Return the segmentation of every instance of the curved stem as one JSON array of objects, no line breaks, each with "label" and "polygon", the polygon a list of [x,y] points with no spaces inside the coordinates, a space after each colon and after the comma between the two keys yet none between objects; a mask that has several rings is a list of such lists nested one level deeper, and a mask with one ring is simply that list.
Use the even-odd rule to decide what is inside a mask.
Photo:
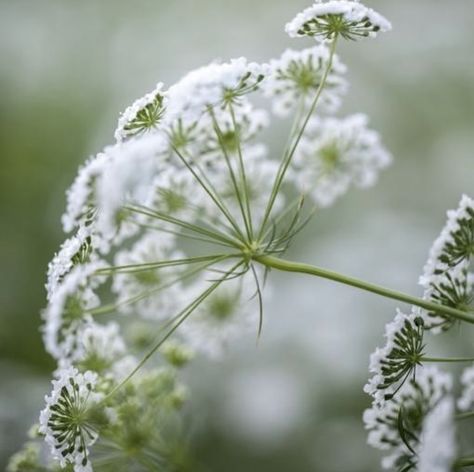
[{"label": "curved stem", "polygon": [[474,465],[474,457],[472,456],[470,457],[465,457],[457,459],[454,464],[454,468],[456,469],[465,467],[472,466]]},{"label": "curved stem", "polygon": [[438,363],[436,362],[445,363],[451,363],[474,362],[474,358],[465,358],[461,357],[457,358],[447,358],[427,357],[422,357],[419,362],[429,362]]},{"label": "curved stem", "polygon": [[423,308],[432,312],[450,316],[454,318],[474,324],[474,315],[457,309],[437,304],[387,288],[329,270],[307,264],[287,261],[271,256],[254,256],[254,260],[268,267],[283,271],[292,272],[303,273],[316,276],[354,287],[389,298],[400,301]]}]

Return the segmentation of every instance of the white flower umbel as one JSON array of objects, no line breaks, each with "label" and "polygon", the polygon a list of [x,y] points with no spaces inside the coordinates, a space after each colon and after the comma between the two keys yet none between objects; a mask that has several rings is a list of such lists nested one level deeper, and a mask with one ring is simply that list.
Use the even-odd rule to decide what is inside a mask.
[{"label": "white flower umbel", "polygon": [[154,175],[163,167],[163,161],[167,158],[168,142],[164,135],[160,134],[149,135],[137,140],[132,140],[107,148],[105,152],[111,157],[110,162],[97,179],[97,187],[96,191],[97,207],[96,230],[107,239],[115,237],[116,243],[121,241],[116,237],[121,225],[121,210],[126,203],[143,204],[148,196]]},{"label": "white flower umbel", "polygon": [[138,99],[121,114],[115,134],[115,137],[118,142],[124,141],[130,138],[139,136],[157,129],[161,123],[166,109],[166,92],[163,91],[163,83],[158,83],[153,91]]},{"label": "white flower umbel", "polygon": [[336,199],[347,191],[351,185],[363,188],[373,185],[377,179],[379,171],[391,163],[391,156],[381,143],[378,133],[367,128],[368,118],[360,113],[343,119],[329,118],[324,119],[313,118],[309,124],[294,158],[295,178],[297,186],[302,193],[309,193],[317,205],[324,207],[331,205]]},{"label": "white flower umbel", "polygon": [[[186,343],[197,352],[203,353],[213,358],[219,357],[225,348],[234,340],[253,329],[256,334],[258,327],[258,300],[255,291],[255,283],[250,272],[241,277],[223,282],[190,316],[179,330]],[[200,294],[209,282],[198,282],[195,291]]]},{"label": "white flower umbel", "polygon": [[466,195],[463,195],[457,209],[448,211],[447,214],[447,222],[440,234],[431,247],[428,260],[423,270],[423,274],[420,278],[419,282],[424,288],[429,288],[433,281],[435,281],[439,275],[449,271],[460,264],[469,265],[470,260],[474,259],[474,200]]},{"label": "white flower umbel", "polygon": [[421,439],[421,446],[419,450],[417,468],[418,472],[451,472],[456,456],[457,448],[456,433],[454,421],[454,400],[450,397],[446,397],[440,401],[432,411],[427,416],[423,424]]},{"label": "white flower umbel", "polygon": [[46,287],[48,300],[52,297],[53,293],[57,290],[65,275],[77,264],[89,262],[91,257],[94,257],[93,248],[93,237],[87,227],[80,227],[76,234],[67,240],[61,245],[60,249],[48,266],[47,280]]},{"label": "white flower umbel", "polygon": [[117,304],[120,311],[127,314],[134,314],[156,320],[163,320],[173,315],[183,298],[181,294],[182,290],[179,280],[183,270],[181,266],[158,267],[159,264],[174,260],[183,259],[183,253],[175,249],[175,239],[173,235],[151,231],[146,233],[135,243],[131,249],[120,252],[116,255],[112,289],[117,296]]},{"label": "white flower umbel", "polygon": [[[268,78],[262,83],[262,88],[266,96],[272,98],[274,113],[279,116],[287,116],[290,112],[303,105],[306,109],[310,107],[320,85],[330,60],[330,50],[324,45],[318,45],[301,51],[287,49],[280,58],[270,61]],[[343,77],[347,68],[341,63],[338,56],[334,55],[329,73],[327,75],[326,82],[319,99],[318,111],[335,112],[341,104],[341,98],[348,88],[347,82]]]},{"label": "white flower umbel", "polygon": [[60,462],[61,467],[72,466],[74,472],[92,472],[92,467],[89,457],[89,447],[93,445],[98,436],[94,428],[90,423],[88,416],[90,408],[101,399],[102,395],[94,391],[97,381],[97,375],[91,372],[79,373],[73,366],[59,372],[59,378],[52,381],[53,389],[50,395],[45,397],[46,405],[40,415],[40,433],[44,434],[46,442],[50,445],[52,455]]},{"label": "white flower umbel", "polygon": [[232,60],[228,63],[213,63],[190,72],[175,85],[170,88],[168,93],[169,101],[167,120],[171,123],[177,119],[181,119],[185,125],[198,121],[204,112],[210,107],[225,106],[231,103],[238,105],[243,96],[257,89],[260,83],[264,79],[266,68],[256,63],[249,62],[244,57]]},{"label": "white flower umbel", "polygon": [[82,371],[92,371],[101,374],[106,374],[112,369],[113,365],[121,359],[126,353],[126,346],[120,332],[120,326],[113,321],[103,325],[90,320],[79,329],[77,336],[78,342],[67,361],[71,363]]},{"label": "white flower umbel", "polygon": [[327,1],[319,0],[296,16],[293,20],[288,23],[285,28],[290,37],[310,36],[320,40],[329,40],[339,36],[351,40],[355,40],[367,37],[375,37],[378,32],[385,32],[391,30],[391,23],[381,15],[373,10],[356,1],[342,0],[333,0]]},{"label": "white flower umbel", "polygon": [[223,160],[223,147],[230,157],[237,155],[239,151],[239,146],[242,147],[254,139],[258,133],[268,126],[269,122],[269,118],[267,112],[261,109],[255,109],[247,100],[243,99],[240,106],[233,108],[233,114],[227,109],[217,108],[213,110],[213,116],[204,115],[199,124],[201,132],[200,141],[201,141],[200,150],[202,154],[199,160],[204,160],[208,164],[216,159]]},{"label": "white flower umbel", "polygon": [[96,261],[76,266],[64,277],[61,284],[52,295],[47,306],[42,314],[44,320],[43,331],[43,337],[46,349],[51,355],[57,359],[68,356],[75,345],[76,341],[75,331],[85,323],[89,312],[100,304],[99,298],[94,291],[105,279],[94,275],[97,270],[105,267],[105,262]]},{"label": "white flower umbel", "polygon": [[[472,310],[474,299],[474,273],[469,272],[467,265],[463,262],[453,268],[439,275],[435,275],[430,278],[431,281],[429,286],[425,291],[423,298],[432,302],[449,307],[467,311]],[[435,334],[448,329],[457,321],[451,317],[425,310],[419,309],[424,319],[426,328],[431,330]]]},{"label": "white flower umbel", "polygon": [[461,383],[463,388],[461,396],[458,400],[457,405],[460,410],[465,411],[470,410],[474,405],[474,365],[465,369],[462,374],[461,379]]},{"label": "white flower umbel", "polygon": [[95,205],[96,191],[95,187],[96,181],[110,162],[111,157],[105,153],[99,153],[98,155],[89,159],[80,169],[73,183],[67,192],[67,206],[66,211],[62,217],[63,228],[65,232],[69,232],[80,226],[86,226],[91,220],[95,212]]},{"label": "white flower umbel", "polygon": [[435,366],[421,367],[417,372],[416,379],[412,379],[404,385],[394,397],[380,405],[374,403],[372,407],[364,412],[363,419],[367,430],[369,430],[368,445],[389,452],[382,462],[382,466],[387,469],[398,467],[403,471],[403,466],[414,466],[416,462],[416,452],[419,447],[419,439],[423,426],[424,418],[429,414],[442,398],[450,392],[452,387],[452,380],[450,375],[439,370]]},{"label": "white flower umbel", "polygon": [[392,398],[394,394],[410,376],[415,374],[416,367],[420,365],[424,347],[423,340],[423,321],[420,317],[410,316],[398,312],[394,320],[386,326],[385,333],[386,343],[383,348],[377,348],[370,358],[369,370],[373,375],[364,388],[365,392],[372,396],[377,404],[381,404],[387,399]]}]

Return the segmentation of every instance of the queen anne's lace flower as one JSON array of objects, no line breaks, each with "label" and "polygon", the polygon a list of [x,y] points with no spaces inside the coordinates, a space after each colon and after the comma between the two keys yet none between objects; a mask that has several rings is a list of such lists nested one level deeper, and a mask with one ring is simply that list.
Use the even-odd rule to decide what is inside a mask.
[{"label": "queen anne's lace flower", "polygon": [[428,260],[423,270],[423,274],[420,278],[419,282],[424,288],[429,288],[433,281],[439,276],[461,264],[468,266],[471,259],[474,258],[474,200],[464,194],[456,210],[451,210],[447,212],[447,222],[440,234],[431,247]]},{"label": "queen anne's lace flower", "polygon": [[77,176],[73,183],[67,192],[67,205],[66,212],[62,215],[63,230],[68,233],[79,226],[86,226],[90,223],[95,211],[94,205],[96,196],[95,186],[97,178],[99,177],[110,162],[110,156],[105,153],[100,153],[95,157],[90,158],[80,169]]},{"label": "queen anne's lace flower", "polygon": [[172,123],[175,119],[181,119],[185,123],[190,123],[198,121],[204,112],[210,107],[226,106],[230,103],[238,104],[242,97],[257,89],[260,83],[265,77],[266,69],[261,65],[254,63],[250,63],[242,57],[227,63],[212,63],[206,66],[194,70],[181,79],[178,83],[169,89],[168,121]]},{"label": "queen anne's lace flower", "polygon": [[[190,316],[182,326],[180,331],[186,343],[194,350],[208,355],[215,358],[220,355],[225,347],[243,333],[252,329],[257,330],[258,322],[258,311],[257,300],[255,296],[255,285],[250,274],[246,274],[244,277],[223,282]],[[197,282],[196,293],[202,292],[201,282]]]},{"label": "queen anne's lace flower", "polygon": [[378,32],[385,32],[391,30],[391,24],[384,17],[373,10],[356,1],[342,0],[328,0],[330,1],[317,0],[313,5],[297,15],[293,20],[286,25],[286,31],[290,37],[309,36],[321,40],[332,39],[338,36],[341,36],[346,39],[354,40],[366,37],[375,37]]},{"label": "queen anne's lace flower", "polygon": [[391,156],[382,145],[378,133],[367,128],[367,117],[357,113],[342,120],[332,118],[320,119],[315,117],[308,126],[306,133],[296,154],[294,162],[296,183],[302,193],[309,193],[317,204],[324,207],[331,205],[336,199],[347,191],[351,185],[363,188],[373,185],[376,181],[379,170],[385,168],[391,161]]},{"label": "queen anne's lace flower", "polygon": [[48,266],[47,280],[46,287],[48,301],[57,289],[65,275],[72,269],[74,265],[89,262],[91,257],[94,257],[93,248],[93,237],[87,227],[80,227],[77,233],[62,244],[60,249]]},{"label": "queen anne's lace flower", "polygon": [[366,410],[363,417],[365,426],[369,431],[368,442],[371,446],[390,453],[382,460],[382,466],[387,469],[397,467],[401,470],[409,470],[409,466],[414,467],[416,463],[416,453],[419,447],[419,440],[425,418],[435,407],[441,399],[451,391],[452,385],[452,380],[450,375],[439,370],[434,366],[420,368],[415,379],[405,383],[395,397],[381,405],[374,404],[371,408]]},{"label": "queen anne's lace flower", "polygon": [[[445,272],[440,275],[432,276],[429,287],[425,291],[424,298],[438,304],[466,311],[471,308],[474,300],[474,273],[469,272],[467,268],[463,263],[450,270]],[[419,310],[424,318],[426,328],[431,330],[435,334],[450,328],[456,320],[451,317],[438,313],[431,312],[426,310]]]},{"label": "queen anne's lace flower", "polygon": [[131,140],[125,143],[107,148],[105,152],[110,156],[110,162],[105,171],[101,173],[97,180],[96,194],[97,198],[97,207],[96,230],[107,239],[114,237],[116,244],[122,240],[116,235],[120,227],[121,217],[120,210],[126,203],[143,203],[149,194],[154,175],[159,171],[168,150],[168,142],[162,134],[155,134],[138,140]]},{"label": "queen anne's lace flower", "polygon": [[456,455],[457,446],[456,443],[456,434],[454,420],[454,400],[450,397],[446,397],[440,401],[432,411],[427,416],[423,424],[421,439],[421,444],[418,455],[418,461],[417,468],[418,472],[451,472]]},{"label": "queen anne's lace flower", "polygon": [[374,374],[363,390],[373,396],[376,403],[381,404],[384,400],[392,398],[394,394],[415,370],[416,366],[420,365],[420,360],[423,354],[423,321],[420,317],[410,316],[398,312],[393,322],[387,324],[385,332],[386,342],[384,348],[379,348],[371,355],[369,371]]},{"label": "queen anne's lace flower", "polygon": [[83,371],[92,371],[101,374],[109,373],[113,365],[120,360],[126,353],[126,345],[120,333],[120,326],[113,321],[103,325],[89,320],[78,330],[77,337],[78,341],[68,357],[62,359],[66,364],[71,364]]},{"label": "queen anne's lace flower", "polygon": [[159,82],[154,90],[137,100],[123,112],[119,120],[115,135],[116,140],[120,142],[130,138],[139,136],[144,133],[152,131],[158,127],[162,121],[166,108],[166,92],[163,91],[163,83]]},{"label": "queen anne's lace flower", "polygon": [[121,312],[129,314],[137,314],[146,318],[163,320],[171,316],[179,305],[181,288],[179,280],[183,270],[182,266],[169,266],[159,267],[160,262],[183,259],[183,253],[175,249],[175,239],[173,235],[156,232],[148,232],[129,250],[119,252],[115,259],[116,272],[113,279],[113,290],[116,294],[118,308]]},{"label": "queen anne's lace flower", "polygon": [[89,371],[81,374],[75,368],[71,367],[60,372],[58,379],[53,381],[53,389],[50,395],[45,398],[46,406],[40,415],[40,431],[44,436],[51,449],[51,453],[60,463],[63,468],[70,464],[75,472],[92,472],[92,467],[89,457],[89,447],[96,441],[98,436],[88,417],[89,409],[101,399],[102,395],[94,391],[97,381],[97,375]]},{"label": "queen anne's lace flower", "polygon": [[94,291],[104,279],[93,274],[99,269],[105,267],[104,262],[97,261],[92,263],[75,266],[63,279],[61,284],[52,295],[47,306],[42,315],[44,320],[43,333],[44,342],[48,352],[57,359],[67,357],[75,346],[76,340],[74,333],[86,322],[89,311],[97,307],[100,303],[99,299]]},{"label": "queen anne's lace flower", "polygon": [[[330,53],[326,45],[319,45],[299,51],[287,49],[279,59],[272,60],[269,65],[269,75],[262,85],[265,94],[273,99],[273,112],[280,116],[286,116],[302,103],[308,108],[313,100],[320,85],[329,61]],[[319,99],[318,110],[333,112],[338,109],[341,103],[341,97],[347,89],[347,82],[342,76],[346,72],[346,68],[336,55],[332,58],[332,64],[323,89]]]}]

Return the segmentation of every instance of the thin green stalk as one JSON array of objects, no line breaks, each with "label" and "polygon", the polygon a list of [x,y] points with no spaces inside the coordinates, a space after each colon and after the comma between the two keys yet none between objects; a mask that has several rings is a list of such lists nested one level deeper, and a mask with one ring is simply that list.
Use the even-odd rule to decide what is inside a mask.
[{"label": "thin green stalk", "polygon": [[[223,201],[221,201],[214,187],[210,185],[209,179],[205,178],[206,182],[201,178],[193,168],[187,161],[185,157],[179,152],[179,150],[173,147],[174,151],[187,168],[192,174],[197,181],[224,215],[227,219],[231,225],[233,229],[239,237],[244,237],[237,223],[225,205]],[[204,174],[201,170],[201,173],[204,177]]]},{"label": "thin green stalk", "polygon": [[292,262],[283,260],[272,256],[254,256],[254,259],[267,267],[274,268],[282,271],[302,273],[316,276],[354,287],[389,298],[393,299],[423,308],[432,312],[450,316],[454,318],[474,324],[474,315],[457,309],[437,304],[393,290],[332,271],[303,263]]},{"label": "thin green stalk", "polygon": [[300,141],[302,137],[310,119],[314,112],[327,80],[329,74],[331,70],[337,43],[337,35],[331,43],[329,56],[327,66],[325,70],[313,101],[300,130],[291,148],[285,156],[278,170],[269,201],[266,208],[260,229],[259,238],[260,239],[271,212],[285,175]]},{"label": "thin green stalk", "polygon": [[230,254],[217,254],[213,255],[199,256],[189,258],[177,259],[164,261],[160,261],[114,266],[98,269],[94,274],[101,275],[105,275],[113,273],[132,273],[144,271],[160,269],[160,268],[173,267],[183,265],[189,265],[199,263],[212,261],[222,257],[230,257]]},{"label": "thin green stalk", "polygon": [[224,157],[234,189],[236,194],[236,198],[239,205],[247,235],[250,241],[251,235],[250,228],[245,209],[240,192],[239,184],[238,183],[228,154],[224,144],[221,131],[214,112],[212,108],[209,108],[209,113],[211,117],[213,123],[214,129],[218,138],[219,143],[223,152]]},{"label": "thin green stalk", "polygon": [[124,306],[135,303],[148,297],[158,292],[168,288],[199,273],[214,264],[227,260],[230,256],[223,256],[184,272],[177,277],[163,284],[158,285],[158,286],[140,293],[135,296],[120,302],[106,305],[86,311],[86,313],[95,316],[109,313],[115,311],[121,307]]},{"label": "thin green stalk", "polygon": [[457,469],[465,467],[474,466],[474,456],[470,456],[472,457],[465,457],[457,459],[454,464],[454,468]]},{"label": "thin green stalk", "polygon": [[240,175],[242,181],[243,187],[243,194],[245,198],[245,202],[247,214],[250,230],[249,239],[252,240],[253,238],[253,227],[251,211],[250,206],[250,201],[248,193],[249,189],[245,169],[242,150],[239,130],[237,128],[236,118],[233,106],[231,101],[229,104],[229,108],[232,122],[237,142],[237,148],[239,161]]},{"label": "thin green stalk", "polygon": [[142,228],[149,229],[170,234],[190,240],[197,241],[229,248],[235,248],[235,246],[230,244],[221,242],[207,238],[197,236],[184,233],[180,231],[174,231],[166,228],[153,225],[143,224],[138,222],[134,220],[127,220],[130,222]]},{"label": "thin green stalk", "polygon": [[175,218],[161,212],[142,206],[137,207],[131,206],[125,206],[124,209],[151,217],[167,222],[196,233],[201,234],[228,244],[236,248],[241,248],[241,242],[228,235],[224,234],[215,228],[211,227],[210,229]]},{"label": "thin green stalk", "polygon": [[469,411],[457,414],[456,413],[455,419],[457,420],[461,420],[468,419],[474,417],[474,411]]},{"label": "thin green stalk", "polygon": [[117,385],[106,395],[102,401],[103,402],[112,396],[136,374],[143,366],[156,352],[163,344],[207,297],[211,295],[213,291],[217,289],[221,283],[222,283],[236,270],[242,265],[242,261],[240,261],[232,267],[224,276],[212,284],[181,311],[176,317],[178,320],[169,330],[149,351],[127,377]]},{"label": "thin green stalk", "polygon": [[474,358],[465,358],[461,357],[457,358],[448,358],[428,357],[422,357],[419,362],[448,363],[457,363],[470,362],[474,362]]}]

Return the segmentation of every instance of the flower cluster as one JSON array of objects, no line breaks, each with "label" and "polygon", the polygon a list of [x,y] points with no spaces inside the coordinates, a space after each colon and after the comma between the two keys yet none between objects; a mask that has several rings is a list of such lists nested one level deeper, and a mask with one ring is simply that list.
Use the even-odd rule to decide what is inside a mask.
[{"label": "flower cluster", "polygon": [[424,308],[414,307],[409,317],[399,312],[394,321],[386,326],[386,346],[378,349],[371,355],[370,370],[373,375],[364,390],[373,397],[373,406],[364,413],[364,421],[369,432],[368,443],[374,447],[391,452],[381,461],[384,468],[406,471],[411,470],[445,472],[451,472],[456,461],[459,448],[455,428],[456,406],[468,416],[474,415],[471,410],[474,403],[474,367],[464,369],[461,379],[463,391],[455,403],[451,374],[424,365],[428,362],[446,362],[450,363],[472,361],[472,358],[434,358],[426,356],[425,333],[436,333],[449,328],[456,319],[470,321],[469,317],[456,318],[440,311],[441,306],[457,309],[466,314],[472,313],[474,275],[472,266],[474,241],[474,201],[464,194],[457,210],[449,210],[447,223],[432,247],[420,281],[425,290],[423,299],[431,305]]},{"label": "flower cluster", "polygon": [[[179,409],[186,397],[184,387],[177,381],[177,370],[187,364],[196,352],[218,357],[234,339],[251,330],[258,335],[262,328],[264,284],[268,295],[266,272],[260,258],[283,253],[317,207],[327,207],[354,186],[367,187],[375,183],[379,172],[391,161],[377,133],[367,128],[367,118],[361,114],[339,119],[334,116],[347,89],[345,67],[335,53],[337,37],[352,39],[390,29],[376,13],[355,2],[319,3],[297,17],[286,30],[333,41],[329,45],[323,42],[301,51],[286,50],[280,58],[261,65],[241,57],[224,63],[214,62],[189,73],[168,89],[161,83],[125,110],[119,118],[114,142],[84,164],[67,193],[67,206],[61,222],[68,237],[49,265],[43,329],[45,347],[58,363],[52,390],[40,419],[40,431],[60,465],[78,472],[90,471],[96,463],[111,471],[117,463],[129,470],[175,470],[175,456],[168,455],[172,445],[184,441],[167,430],[167,424],[179,422]],[[260,93],[270,101],[269,107],[280,116],[294,112],[294,122],[280,160],[272,158],[261,134],[270,124],[270,113],[256,106],[255,96]],[[398,354],[393,350],[393,363],[382,369],[386,382],[395,382],[399,372],[410,372],[411,368],[399,365]],[[409,324],[401,334],[408,338],[422,328]],[[146,362],[157,352],[162,353],[162,361]],[[404,350],[409,339],[395,339]],[[330,31],[323,24],[341,25]],[[312,201],[310,209],[303,202]]]}]

